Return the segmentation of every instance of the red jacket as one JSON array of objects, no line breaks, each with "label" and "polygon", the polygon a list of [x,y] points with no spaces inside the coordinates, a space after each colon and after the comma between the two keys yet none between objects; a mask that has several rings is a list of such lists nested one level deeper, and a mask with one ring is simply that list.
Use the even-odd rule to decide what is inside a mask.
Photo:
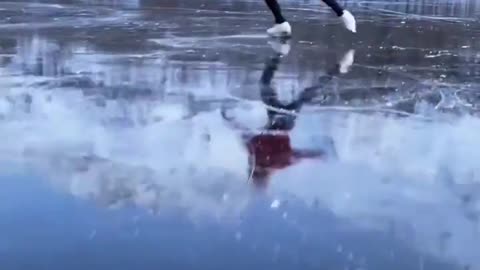
[{"label": "red jacket", "polygon": [[285,168],[296,163],[302,159],[309,158],[321,158],[324,154],[315,150],[311,152],[294,150],[291,146],[289,134],[285,133],[286,134],[262,134],[254,136],[246,143],[250,154],[254,157],[254,164],[255,168],[253,170],[254,182],[262,186],[265,186],[268,177],[273,171]]}]

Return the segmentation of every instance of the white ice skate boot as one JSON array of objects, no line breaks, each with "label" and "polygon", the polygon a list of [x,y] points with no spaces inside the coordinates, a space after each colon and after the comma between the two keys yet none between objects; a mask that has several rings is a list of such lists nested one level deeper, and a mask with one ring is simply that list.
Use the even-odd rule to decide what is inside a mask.
[{"label": "white ice skate boot", "polygon": [[356,33],[356,21],[354,17],[348,10],[344,10],[343,15],[340,17],[346,29],[354,33]]},{"label": "white ice skate boot", "polygon": [[282,41],[274,40],[270,40],[268,43],[274,51],[278,54],[282,56],[287,56],[290,51],[291,47],[288,41]]},{"label": "white ice skate boot", "polygon": [[348,73],[350,69],[354,62],[354,57],[355,51],[352,49],[345,53],[345,54],[340,60],[338,64],[339,66],[339,72],[342,74]]},{"label": "white ice skate boot", "polygon": [[275,37],[277,37],[290,36],[292,31],[290,24],[288,22],[284,22],[280,24],[276,24],[272,27],[267,30],[268,35]]}]

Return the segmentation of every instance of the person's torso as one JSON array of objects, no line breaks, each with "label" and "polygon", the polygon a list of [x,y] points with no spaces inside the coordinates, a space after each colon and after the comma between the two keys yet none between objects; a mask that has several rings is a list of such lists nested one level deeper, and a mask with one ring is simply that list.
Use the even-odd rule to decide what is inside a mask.
[{"label": "person's torso", "polygon": [[248,148],[250,152],[255,158],[255,165],[259,167],[276,169],[283,168],[293,163],[293,151],[290,143],[290,139],[288,134],[284,134],[280,135],[276,134],[261,134],[253,137],[249,140],[248,144]]}]

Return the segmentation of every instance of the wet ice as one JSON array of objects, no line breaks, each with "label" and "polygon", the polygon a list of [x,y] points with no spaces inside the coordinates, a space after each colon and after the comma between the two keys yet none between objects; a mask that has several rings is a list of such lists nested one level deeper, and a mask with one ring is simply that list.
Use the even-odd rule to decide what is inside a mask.
[{"label": "wet ice", "polygon": [[[478,193],[478,83],[477,34],[478,5],[473,1],[432,1],[425,3],[372,1],[346,2],[358,15],[360,36],[353,37],[344,32],[320,3],[285,1],[296,29],[289,54],[283,57],[273,81],[283,103],[295,98],[302,90],[315,84],[350,51],[355,50],[353,65],[331,82],[325,83],[317,97],[300,112],[290,136],[292,147],[309,150],[323,148],[325,137],[332,140],[338,158],[306,161],[273,173],[265,193],[260,194],[251,186],[251,158],[242,140],[243,133],[222,118],[221,110],[227,108],[228,117],[250,133],[260,133],[268,118],[267,110],[260,99],[259,81],[267,61],[274,53],[263,32],[271,22],[260,1],[212,1],[192,4],[188,1],[78,1],[43,3],[0,2],[0,132],[2,138],[0,159],[6,172],[13,168],[29,169],[36,178],[45,179],[48,186],[86,203],[96,202],[99,208],[115,207],[122,213],[133,206],[161,216],[179,212],[193,222],[215,220],[226,227],[238,224],[257,209],[263,196],[267,202],[261,216],[273,215],[270,208],[282,208],[278,215],[292,232],[311,229],[317,223],[314,214],[303,220],[301,214],[317,206],[358,230],[385,232],[424,256],[455,264],[478,267],[478,212],[480,208]],[[257,226],[276,227],[263,219],[250,223],[239,234],[237,227],[228,237],[252,243],[248,230]],[[102,230],[90,229],[84,234],[92,241],[102,236]],[[356,243],[340,243],[346,259]],[[265,233],[269,247],[278,247],[277,239]],[[305,241],[317,246],[324,239],[317,236]],[[299,261],[307,261],[307,255],[293,250]],[[137,236],[141,236],[152,229],[145,226]],[[25,189],[9,187],[12,194]],[[39,212],[45,214],[49,209],[39,207]],[[345,236],[335,230],[336,239]],[[339,243],[333,243],[330,248],[335,251]]]}]

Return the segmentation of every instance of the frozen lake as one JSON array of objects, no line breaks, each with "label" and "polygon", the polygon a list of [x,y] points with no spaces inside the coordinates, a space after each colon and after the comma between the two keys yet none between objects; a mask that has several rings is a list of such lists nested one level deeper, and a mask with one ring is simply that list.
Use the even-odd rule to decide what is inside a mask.
[{"label": "frozen lake", "polygon": [[[480,269],[480,92],[479,88],[480,68],[480,4],[474,0],[378,1],[350,1],[343,3],[358,19],[358,35],[349,34],[321,1],[286,1],[282,3],[295,31],[292,39],[285,41],[267,39],[265,31],[274,22],[262,0],[92,0],[0,1],[0,269],[121,269],[419,269]],[[285,107],[272,108],[274,103]]]}]

